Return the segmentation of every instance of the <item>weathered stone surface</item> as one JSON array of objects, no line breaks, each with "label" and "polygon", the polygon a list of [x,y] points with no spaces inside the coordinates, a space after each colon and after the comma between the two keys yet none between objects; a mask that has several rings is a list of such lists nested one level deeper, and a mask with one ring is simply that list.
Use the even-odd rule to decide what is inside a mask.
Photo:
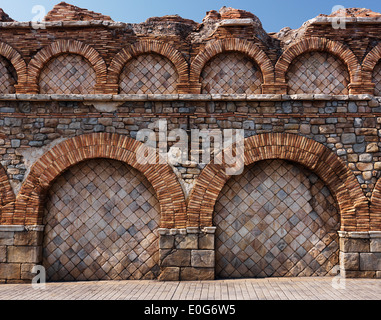
[{"label": "weathered stone surface", "polygon": [[192,250],[191,257],[191,266],[194,267],[203,267],[205,268],[210,267],[214,267],[215,263],[215,252],[212,250]]},{"label": "weathered stone surface", "polygon": [[199,268],[187,267],[185,268],[181,268],[180,276],[180,280],[186,281],[205,280],[213,280],[215,279],[215,275],[214,268]]},{"label": "weathered stone surface", "polygon": [[381,253],[360,253],[360,270],[367,271],[381,271]]},{"label": "weathered stone surface", "polygon": [[12,280],[20,279],[20,273],[21,267],[20,269],[20,264],[8,263],[0,263],[0,279],[4,279],[9,280],[14,279]]},{"label": "weathered stone surface", "polygon": [[2,262],[6,262],[7,258],[7,253],[6,246],[0,246],[0,263]]},{"label": "weathered stone surface", "polygon": [[2,231],[0,231],[0,245],[13,245],[14,243],[14,232]]},{"label": "weathered stone surface", "polygon": [[38,274],[32,273],[32,271],[33,267],[37,265],[36,264],[30,263],[23,263],[25,264],[21,264],[21,279],[24,280],[31,280]]},{"label": "weathered stone surface", "polygon": [[181,249],[177,250],[165,249],[160,249],[160,253],[161,267],[174,267],[191,266],[191,250],[183,250]]},{"label": "weathered stone surface", "polygon": [[198,235],[196,234],[187,234],[185,235],[176,235],[175,238],[175,248],[178,249],[197,249],[198,247]]},{"label": "weathered stone surface", "polygon": [[38,247],[30,246],[32,247],[22,246],[11,246],[13,247],[8,247],[8,262],[28,263],[29,262],[39,263],[40,262],[42,258],[41,253],[42,255],[42,247]]},{"label": "weathered stone surface", "polygon": [[343,144],[352,144],[356,143],[356,135],[353,133],[344,133],[343,135],[342,133],[341,140]]},{"label": "weathered stone surface", "polygon": [[42,244],[42,242],[43,232],[35,231],[25,231],[23,232],[16,232],[15,235],[14,240],[14,244],[17,246],[37,246]]},{"label": "weathered stone surface", "polygon": [[370,252],[381,252],[381,239],[377,238],[379,239],[370,239]]},{"label": "weathered stone surface", "polygon": [[174,248],[174,239],[175,237],[171,235],[160,235],[159,240],[159,248],[162,249],[170,249]]},{"label": "weathered stone surface", "polygon": [[178,281],[180,277],[180,268],[178,267],[166,267],[161,270],[161,274],[159,275],[158,280],[163,281]]},{"label": "weathered stone surface", "polygon": [[344,238],[340,238],[340,251],[345,252],[369,252],[370,250],[370,243],[369,239],[358,239]]},{"label": "weathered stone surface", "polygon": [[348,253],[340,252],[340,265],[341,269],[348,270],[359,270],[359,253]]},{"label": "weathered stone surface", "polygon": [[206,249],[213,250],[215,247],[215,235],[213,234],[205,234],[203,233],[199,235],[199,249]]}]

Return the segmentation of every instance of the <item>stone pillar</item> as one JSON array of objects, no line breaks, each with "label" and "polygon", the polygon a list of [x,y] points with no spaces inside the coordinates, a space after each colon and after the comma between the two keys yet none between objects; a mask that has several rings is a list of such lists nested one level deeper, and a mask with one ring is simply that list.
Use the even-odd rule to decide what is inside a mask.
[{"label": "stone pillar", "polygon": [[8,225],[0,225],[0,283],[30,283],[35,274],[32,274],[32,269],[33,267],[42,263],[42,243],[44,226],[30,226]]},{"label": "stone pillar", "polygon": [[216,227],[207,227],[200,230],[196,227],[189,227],[185,229],[159,229],[160,269],[161,267],[161,273],[158,280],[167,281],[192,280],[214,280],[215,276],[215,231]]},{"label": "stone pillar", "polygon": [[381,278],[381,231],[357,232],[351,232],[339,231],[340,243],[340,271],[342,276],[349,278]]}]

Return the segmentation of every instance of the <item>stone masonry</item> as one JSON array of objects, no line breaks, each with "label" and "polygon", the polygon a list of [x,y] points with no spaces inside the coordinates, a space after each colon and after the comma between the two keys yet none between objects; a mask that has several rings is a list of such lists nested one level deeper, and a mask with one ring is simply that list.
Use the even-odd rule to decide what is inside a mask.
[{"label": "stone masonry", "polygon": [[[61,2],[47,15],[43,23],[16,22],[0,9],[0,283],[30,282],[35,275],[32,267],[44,265],[48,281],[135,279],[184,280],[285,276],[333,276],[381,278],[381,14],[357,8],[345,10],[345,29],[333,28],[337,14],[312,18],[296,31],[285,27],[278,33],[266,33],[256,15],[242,10],[227,8],[209,11],[201,24],[178,16],[153,17],[140,24],[115,22],[110,17]],[[201,135],[193,146],[188,139],[196,129],[224,133],[225,129],[244,130],[243,173],[228,175],[229,163],[221,150],[223,146],[215,138],[207,149]],[[158,140],[164,139],[170,161],[162,162],[160,144],[151,156],[152,163],[141,163],[136,159],[145,141],[138,137],[144,128]],[[168,134],[164,138],[158,120],[164,121]],[[212,151],[208,162],[200,161],[205,151]],[[188,136],[178,145],[182,133]],[[180,157],[184,145],[188,151]]]}]

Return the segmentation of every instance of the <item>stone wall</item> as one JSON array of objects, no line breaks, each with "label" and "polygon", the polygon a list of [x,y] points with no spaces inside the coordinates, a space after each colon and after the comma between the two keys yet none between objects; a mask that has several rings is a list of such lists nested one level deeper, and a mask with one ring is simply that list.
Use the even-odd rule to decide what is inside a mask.
[{"label": "stone wall", "polygon": [[[185,280],[233,277],[332,275],[339,267],[343,275],[350,277],[380,277],[381,183],[381,100],[380,96],[381,21],[378,16],[348,18],[345,30],[338,31],[332,27],[333,18],[320,16],[307,22],[298,30],[284,30],[277,34],[267,34],[254,14],[230,8],[209,12],[201,24],[176,16],[156,17],[139,24],[116,23],[106,16],[61,3],[48,16],[43,29],[36,29],[32,22],[0,22],[0,260],[0,282],[30,282],[34,265],[47,267],[49,280],[140,279]],[[202,163],[203,141],[192,146],[188,139],[193,130],[216,130],[222,134],[225,129],[244,130],[244,172],[237,176],[228,175],[226,158],[212,152],[210,161]],[[150,130],[157,141],[164,138],[158,120],[165,123],[168,133],[165,150],[157,148],[153,164],[138,163],[137,155],[144,142],[136,140],[142,129]],[[185,159],[176,158],[179,133],[187,134]],[[167,152],[177,160],[162,164],[158,151]],[[210,149],[221,147],[213,140]]]}]

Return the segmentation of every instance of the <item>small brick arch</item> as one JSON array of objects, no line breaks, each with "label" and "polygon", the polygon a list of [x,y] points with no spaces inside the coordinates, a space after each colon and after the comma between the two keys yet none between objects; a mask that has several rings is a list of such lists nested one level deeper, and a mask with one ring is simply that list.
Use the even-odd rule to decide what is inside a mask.
[{"label": "small brick arch", "polygon": [[381,44],[379,43],[368,53],[363,61],[362,65],[363,77],[363,81],[366,82],[371,83],[372,81],[373,70],[381,58]]},{"label": "small brick arch", "polygon": [[153,186],[160,204],[161,218],[161,228],[180,228],[185,226],[186,220],[186,208],[184,195],[181,186],[169,164],[160,164],[158,160],[155,165],[146,164],[144,165],[137,162],[136,153],[142,143],[131,138],[117,134],[101,133],[95,133],[80,136],[69,139],[55,146],[41,157],[31,168],[30,172],[22,186],[16,200],[13,224],[30,225],[37,225],[42,223],[43,213],[43,205],[45,193],[57,177],[68,168],[82,161],[97,158],[104,158],[117,160],[126,163],[141,172]]},{"label": "small brick arch", "polygon": [[15,69],[17,74],[17,83],[25,83],[27,80],[27,66],[25,62],[21,56],[17,51],[7,44],[3,42],[0,42],[0,55],[9,60]]},{"label": "small brick arch", "polygon": [[301,54],[313,51],[321,51],[330,53],[336,56],[344,62],[348,69],[351,83],[360,83],[362,78],[361,75],[361,67],[356,57],[353,52],[342,44],[336,41],[325,39],[327,38],[312,37],[303,39],[288,47],[278,60],[275,67],[275,78],[277,83],[286,83],[286,74],[293,60]]},{"label": "small brick arch", "polygon": [[105,62],[98,52],[93,48],[82,42],[74,40],[59,40],[42,49],[33,57],[28,66],[28,79],[29,85],[35,88],[33,93],[38,93],[39,90],[38,85],[40,74],[43,68],[51,59],[64,53],[68,53],[80,55],[87,59],[92,67],[93,67],[96,74],[96,84],[99,85],[105,84],[107,80],[107,67]]},{"label": "small brick arch", "polygon": [[373,231],[381,231],[381,178],[379,178],[374,188],[371,199],[370,210],[370,230]]},{"label": "small brick arch", "polygon": [[4,168],[0,164],[0,225],[7,224],[11,224],[12,222],[13,209],[15,200],[15,195],[11,186],[9,180],[8,176]]},{"label": "small brick arch", "polygon": [[246,40],[232,38],[230,39],[224,39],[215,41],[207,44],[205,48],[194,58],[191,64],[190,75],[190,81],[194,83],[199,83],[202,70],[208,61],[217,55],[221,53],[234,51],[243,53],[257,63],[262,73],[264,84],[269,84],[274,82],[274,68],[271,61],[263,50],[253,43]]},{"label": "small brick arch", "polygon": [[[369,231],[369,211],[368,202],[360,187],[356,178],[343,161],[334,153],[323,145],[313,140],[294,134],[268,133],[250,137],[245,140],[244,162],[246,166],[258,161],[272,159],[279,159],[292,161],[302,165],[319,176],[329,188],[336,199],[341,213],[341,231]],[[212,222],[215,203],[222,189],[230,176],[226,174],[226,165],[210,163],[203,170],[196,182],[189,200],[187,213],[189,226],[212,226]]]},{"label": "small brick arch", "polygon": [[182,54],[168,43],[163,42],[155,40],[143,40],[135,43],[126,47],[119,52],[112,60],[108,70],[108,84],[113,85],[117,85],[119,80],[120,73],[128,61],[142,54],[155,53],[163,56],[173,63],[175,67],[179,77],[179,83],[188,83],[188,64]]}]

